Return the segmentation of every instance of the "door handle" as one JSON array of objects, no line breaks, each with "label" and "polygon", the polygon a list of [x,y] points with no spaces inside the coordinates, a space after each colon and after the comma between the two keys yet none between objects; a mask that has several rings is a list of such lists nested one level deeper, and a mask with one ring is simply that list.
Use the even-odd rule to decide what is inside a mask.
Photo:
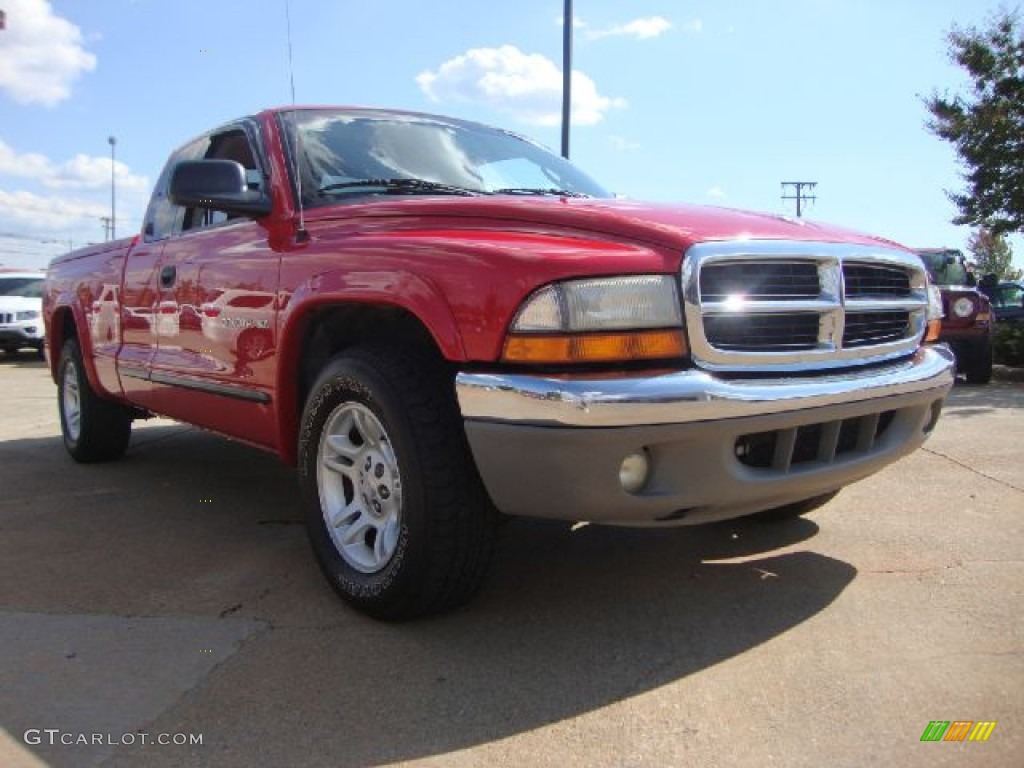
[{"label": "door handle", "polygon": [[173,265],[168,265],[161,268],[159,280],[160,280],[160,288],[172,288],[176,281],[176,267]]}]

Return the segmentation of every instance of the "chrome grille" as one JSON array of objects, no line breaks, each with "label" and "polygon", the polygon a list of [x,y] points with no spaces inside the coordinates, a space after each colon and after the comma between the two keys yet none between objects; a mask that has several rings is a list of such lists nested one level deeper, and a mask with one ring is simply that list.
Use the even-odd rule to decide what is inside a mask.
[{"label": "chrome grille", "polygon": [[927,280],[923,265],[915,255],[884,247],[779,241],[701,243],[690,248],[683,261],[682,280],[684,307],[692,357],[697,364],[712,370],[759,371],[798,371],[841,367],[909,355],[917,348],[926,326]]},{"label": "chrome grille", "polygon": [[911,295],[910,277],[905,269],[875,265],[855,263],[843,263],[843,272],[846,297],[872,297],[883,296],[906,297]]},{"label": "chrome grille", "polygon": [[15,317],[13,313],[0,313],[0,324],[9,324],[14,322],[14,317]]},{"label": "chrome grille", "polygon": [[723,300],[732,294],[743,293],[749,298],[769,299],[810,298],[817,297],[819,292],[818,270],[813,262],[778,262],[770,263],[741,262],[734,264],[712,264],[702,271],[700,278],[701,295],[706,300]]},{"label": "chrome grille", "polygon": [[908,331],[909,319],[909,313],[902,311],[898,312],[847,312],[843,338],[844,348],[873,345],[897,341],[905,337]]},{"label": "chrome grille", "polygon": [[814,349],[817,345],[819,326],[818,315],[811,313],[801,313],[792,315],[772,314],[740,314],[709,316],[705,318],[705,333],[709,339],[714,339],[715,346],[722,349],[753,351],[776,351]]}]

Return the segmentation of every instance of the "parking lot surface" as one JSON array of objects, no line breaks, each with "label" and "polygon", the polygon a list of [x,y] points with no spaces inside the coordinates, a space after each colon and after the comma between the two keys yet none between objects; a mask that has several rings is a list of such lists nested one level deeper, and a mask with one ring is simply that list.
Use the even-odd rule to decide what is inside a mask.
[{"label": "parking lot surface", "polygon": [[[1024,766],[1024,375],[1003,369],[989,387],[956,386],[936,433],[921,452],[854,486],[808,518],[777,526],[741,521],[700,528],[650,531],[515,520],[504,526],[490,579],[474,603],[451,615],[405,624],[382,624],[358,615],[336,599],[316,569],[300,523],[295,476],[272,456],[163,419],[137,423],[126,459],[106,465],[76,465],[60,445],[54,387],[44,366],[26,354],[0,363],[0,766],[352,766],[390,764],[473,766]],[[930,721],[996,721],[986,742],[921,742]]]}]

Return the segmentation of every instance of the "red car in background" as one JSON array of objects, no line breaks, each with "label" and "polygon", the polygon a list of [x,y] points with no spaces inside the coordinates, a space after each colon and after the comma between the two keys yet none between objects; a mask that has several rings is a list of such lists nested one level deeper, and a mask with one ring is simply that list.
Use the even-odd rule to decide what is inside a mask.
[{"label": "red car in background", "polygon": [[933,285],[940,289],[944,314],[940,340],[950,345],[956,357],[957,373],[963,374],[968,382],[974,384],[986,384],[991,380],[993,365],[993,342],[995,323],[989,298],[977,289],[977,280],[974,274],[969,270],[962,252],[951,248],[925,248],[916,250],[925,264]]}]

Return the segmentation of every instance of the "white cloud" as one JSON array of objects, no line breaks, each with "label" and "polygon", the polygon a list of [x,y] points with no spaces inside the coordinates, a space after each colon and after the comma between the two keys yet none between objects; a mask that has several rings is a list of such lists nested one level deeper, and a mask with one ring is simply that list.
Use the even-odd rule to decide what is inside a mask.
[{"label": "white cloud", "polygon": [[639,143],[618,135],[609,135],[608,139],[614,148],[619,151],[628,152],[639,150],[641,146]]},{"label": "white cloud", "polygon": [[[427,96],[435,102],[454,101],[482,103],[500,110],[526,123],[549,126],[559,125],[561,116],[562,72],[551,60],[540,54],[526,54],[510,44],[496,48],[482,48],[472,49],[441,64],[436,71],[425,71],[416,76],[416,82]],[[624,108],[628,105],[624,99],[600,95],[593,80],[576,69],[572,74],[572,121],[578,125],[590,125],[600,122],[608,110]]]},{"label": "white cloud", "polygon": [[728,196],[726,192],[720,187],[716,185],[712,187],[707,190],[706,195],[711,198],[717,200],[725,200]]},{"label": "white cloud", "polygon": [[[573,28],[583,28],[587,26],[587,24],[581,17],[575,16],[573,18]],[[564,16],[558,16],[555,20],[555,24],[560,27],[562,27],[564,22]]]},{"label": "white cloud", "polygon": [[0,34],[0,90],[19,103],[36,103],[52,106],[69,97],[71,85],[82,73],[94,70],[97,58],[83,48],[83,36],[79,28],[67,20],[54,14],[48,0],[3,0],[7,26]]},{"label": "white cloud", "polygon": [[[78,154],[62,164],[56,165],[46,156],[36,153],[18,153],[0,138],[0,176],[10,176],[34,180],[50,188],[87,189],[107,188],[110,184],[111,162],[109,157]],[[114,164],[117,187],[127,189],[148,189],[148,181],[146,177],[133,174],[125,163],[117,160]]]},{"label": "white cloud", "polygon": [[43,155],[35,153],[18,154],[0,139],[0,175],[4,175],[40,179],[53,173],[52,165],[49,159]]},{"label": "white cloud", "polygon": [[[109,157],[78,154],[65,162],[55,162],[40,153],[20,153],[0,139],[0,264],[40,267],[55,253],[66,249],[69,241],[77,245],[103,240],[104,230],[100,220],[110,215],[110,183],[111,165]],[[119,161],[115,164],[117,193],[117,234],[122,237],[138,232],[147,200],[149,183],[146,177],[132,173],[127,165]],[[12,189],[12,182],[22,189]]]},{"label": "white cloud", "polygon": [[[89,229],[97,229],[100,216],[109,216],[109,201],[106,205],[96,202],[76,200],[54,195],[44,196],[25,191],[8,192],[0,189],[0,208],[3,212],[1,220],[5,225],[16,224],[18,230],[40,233],[62,232],[83,224],[83,220],[89,220]],[[92,224],[93,220],[98,223],[95,228]]]},{"label": "white cloud", "polygon": [[670,21],[660,16],[638,18],[624,24],[619,24],[603,29],[595,29],[587,28],[585,34],[589,39],[594,40],[610,37],[626,36],[639,40],[655,38],[665,33],[674,26]]}]

